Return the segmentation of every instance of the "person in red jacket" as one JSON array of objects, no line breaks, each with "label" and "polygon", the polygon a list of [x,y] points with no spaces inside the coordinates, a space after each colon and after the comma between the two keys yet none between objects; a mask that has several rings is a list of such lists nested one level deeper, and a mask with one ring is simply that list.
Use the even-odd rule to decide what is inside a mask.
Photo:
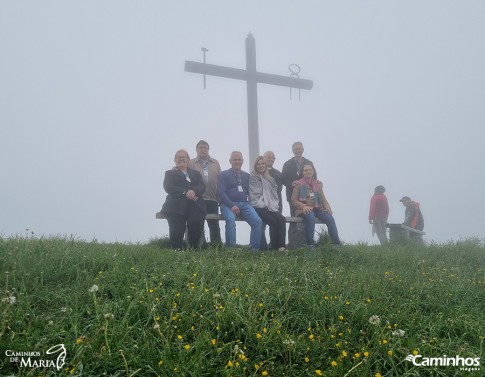
[{"label": "person in red jacket", "polygon": [[380,185],[375,187],[375,191],[372,197],[370,202],[369,219],[369,223],[373,225],[372,230],[373,235],[377,234],[380,244],[384,245],[388,243],[387,232],[387,221],[389,213],[389,207],[387,198],[384,194],[385,190],[384,186]]}]

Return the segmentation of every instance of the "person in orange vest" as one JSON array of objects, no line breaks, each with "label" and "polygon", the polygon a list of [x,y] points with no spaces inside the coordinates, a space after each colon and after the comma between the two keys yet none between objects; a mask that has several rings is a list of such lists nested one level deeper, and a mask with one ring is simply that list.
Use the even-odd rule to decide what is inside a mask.
[{"label": "person in orange vest", "polygon": [[[405,196],[400,199],[400,202],[406,207],[405,214],[405,219],[402,225],[406,225],[410,227],[418,230],[423,231],[424,227],[424,219],[420,207],[420,203],[411,200],[409,196]],[[420,237],[420,235],[414,235],[414,234],[410,237]]]}]

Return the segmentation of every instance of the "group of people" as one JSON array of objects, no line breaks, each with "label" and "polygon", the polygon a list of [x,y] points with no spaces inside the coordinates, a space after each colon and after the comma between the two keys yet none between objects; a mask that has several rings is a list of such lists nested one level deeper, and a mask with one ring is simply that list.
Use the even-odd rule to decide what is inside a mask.
[{"label": "group of people", "polygon": [[[369,223],[372,224],[372,233],[377,235],[378,238],[381,245],[384,245],[388,243],[387,232],[387,222],[389,214],[389,207],[387,198],[385,194],[385,186],[380,185],[375,187],[374,194],[371,199],[369,213]],[[413,201],[407,195],[399,199],[406,209],[405,210],[405,219],[402,224],[421,231],[424,229],[424,219],[420,207],[420,203]],[[420,234],[411,233],[410,237],[420,237]]]},{"label": "group of people", "polygon": [[[306,245],[310,248],[314,248],[315,219],[319,218],[328,227],[328,233],[333,244],[340,245],[340,240],[332,210],[324,194],[322,181],[317,180],[316,171],[311,161],[303,157],[304,148],[302,142],[295,142],[292,146],[294,157],[286,161],[281,172],[273,167],[276,157],[272,151],[268,151],[255,159],[251,174],[242,170],[244,160],[241,152],[233,151],[229,157],[230,169],[222,171],[219,162],[209,155],[209,144],[201,139],[196,146],[197,157],[191,160],[187,151],[183,149],[177,151],[174,159],[175,165],[172,169],[165,172],[164,185],[167,196],[161,212],[166,216],[169,226],[169,236],[172,247],[177,250],[182,250],[185,228],[188,232],[187,240],[189,248],[197,248],[203,231],[206,214],[217,214],[219,209],[225,221],[225,247],[236,247],[236,216],[244,219],[251,227],[249,247],[253,250],[260,250],[266,242],[264,232],[265,226],[268,225],[270,238],[269,248],[281,251],[286,250],[286,220],[282,213],[282,187],[286,186],[286,197],[289,203],[291,216],[301,216],[304,220]],[[222,242],[218,220],[207,219],[211,243]]]}]

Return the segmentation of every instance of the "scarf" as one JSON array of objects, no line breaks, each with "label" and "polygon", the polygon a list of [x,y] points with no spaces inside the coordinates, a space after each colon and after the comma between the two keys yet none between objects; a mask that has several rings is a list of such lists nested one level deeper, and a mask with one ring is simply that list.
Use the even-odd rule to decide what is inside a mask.
[{"label": "scarf", "polygon": [[299,201],[306,203],[307,196],[308,194],[308,190],[312,190],[310,191],[314,193],[314,208],[320,208],[321,206],[319,195],[319,191],[318,182],[314,179],[307,180],[304,176],[298,182],[300,185],[299,197]]}]

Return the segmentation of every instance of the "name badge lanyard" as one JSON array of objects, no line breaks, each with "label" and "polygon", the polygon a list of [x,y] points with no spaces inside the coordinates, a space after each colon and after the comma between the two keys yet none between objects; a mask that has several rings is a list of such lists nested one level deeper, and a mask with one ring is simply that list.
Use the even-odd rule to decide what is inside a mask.
[{"label": "name badge lanyard", "polygon": [[302,166],[302,164],[300,164],[298,160],[294,160],[296,161],[297,171],[297,178],[300,178]]},{"label": "name badge lanyard", "polygon": [[238,190],[239,192],[243,192],[242,182],[242,178],[240,173],[236,174],[236,176],[238,184]]},{"label": "name badge lanyard", "polygon": [[204,163],[204,161],[200,160],[199,160],[202,166],[203,170],[203,178],[205,183],[207,184],[208,180],[208,168],[207,166],[209,162],[209,159],[208,161]]},{"label": "name badge lanyard", "polygon": [[188,172],[183,172],[183,173],[185,176],[187,181],[190,183],[191,181],[189,177]]}]

